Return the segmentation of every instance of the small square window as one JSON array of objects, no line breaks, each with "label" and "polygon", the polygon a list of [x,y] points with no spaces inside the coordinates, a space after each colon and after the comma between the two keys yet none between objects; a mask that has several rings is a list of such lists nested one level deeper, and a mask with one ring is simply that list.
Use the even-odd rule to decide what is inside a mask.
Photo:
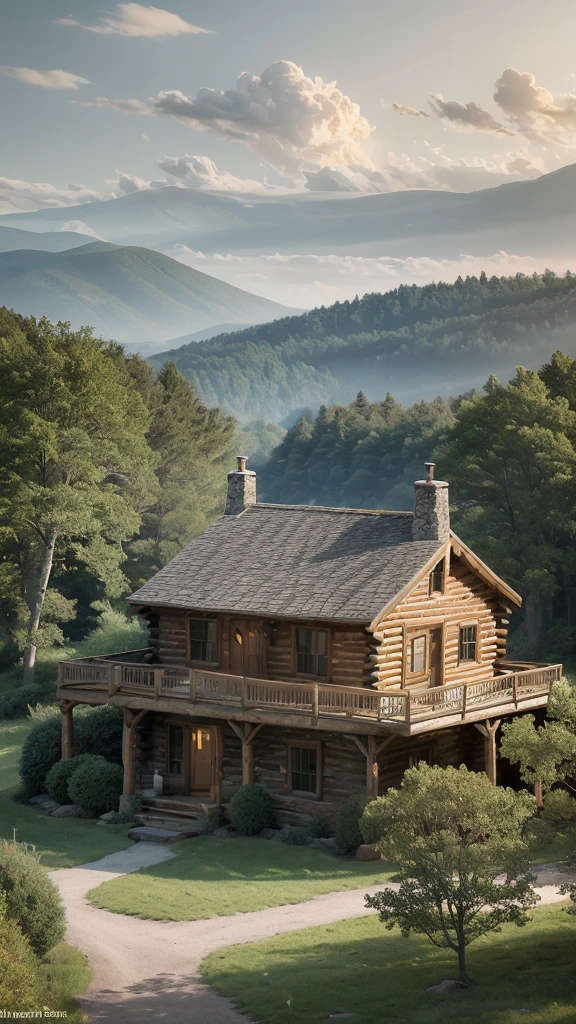
[{"label": "small square window", "polygon": [[475,661],[477,654],[477,625],[468,625],[460,627],[459,634],[459,662],[471,661]]},{"label": "small square window", "polygon": [[409,649],[409,673],[423,673],[426,669],[426,645],[427,647],[426,635],[423,634],[412,638]]},{"label": "small square window", "polygon": [[324,630],[297,628],[296,634],[297,673],[326,678],[328,674],[328,633]]},{"label": "small square window", "polygon": [[218,632],[216,620],[195,619],[191,619],[189,624],[190,634],[190,657],[192,661],[214,664],[218,663]]},{"label": "small square window", "polygon": [[291,790],[317,794],[317,763],[318,759],[317,754],[317,749],[314,747],[301,747],[291,746],[290,751]]}]

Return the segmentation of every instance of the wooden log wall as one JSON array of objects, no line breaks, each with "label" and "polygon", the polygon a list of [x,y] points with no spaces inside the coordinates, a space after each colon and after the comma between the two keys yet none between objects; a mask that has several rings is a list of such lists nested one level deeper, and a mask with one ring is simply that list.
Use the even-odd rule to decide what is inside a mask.
[{"label": "wooden log wall", "polygon": [[[406,634],[409,629],[424,623],[430,626],[445,624],[444,671],[443,683],[479,680],[491,676],[496,658],[505,657],[507,612],[503,610],[499,593],[480,578],[464,562],[452,555],[444,593],[429,595],[429,577],[422,580],[396,608],[377,625],[376,632],[380,644],[372,658],[372,678],[379,689],[396,688],[409,684],[409,679],[404,677]],[[477,623],[478,656],[476,661],[459,663],[459,626],[466,623]]]}]

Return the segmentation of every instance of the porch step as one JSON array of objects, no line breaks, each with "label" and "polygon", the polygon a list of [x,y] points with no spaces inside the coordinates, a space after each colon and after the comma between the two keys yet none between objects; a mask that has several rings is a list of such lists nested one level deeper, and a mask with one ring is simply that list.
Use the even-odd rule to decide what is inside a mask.
[{"label": "porch step", "polygon": [[141,841],[163,843],[174,843],[187,837],[184,831],[170,829],[153,827],[146,825],[131,829],[128,834],[130,838],[136,841]]},{"label": "porch step", "polygon": [[177,832],[184,837],[191,837],[200,834],[200,825],[197,820],[190,818],[167,817],[160,814],[146,813],[139,815],[138,819],[143,827]]},{"label": "porch step", "polygon": [[207,811],[216,810],[220,806],[216,803],[211,803],[208,798],[204,800],[194,800],[184,797],[159,797],[152,799],[143,799],[143,810],[145,814],[167,818],[194,819],[202,818]]}]

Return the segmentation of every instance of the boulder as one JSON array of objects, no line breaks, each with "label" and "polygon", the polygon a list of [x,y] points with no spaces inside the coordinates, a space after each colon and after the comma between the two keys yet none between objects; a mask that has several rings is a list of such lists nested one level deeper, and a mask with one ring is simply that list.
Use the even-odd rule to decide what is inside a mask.
[{"label": "boulder", "polygon": [[356,852],[355,859],[361,861],[374,861],[383,859],[380,853],[373,845],[364,844],[359,846]]},{"label": "boulder", "polygon": [[279,839],[282,834],[283,830],[282,829],[266,828],[261,831],[258,837],[268,840]]},{"label": "boulder", "polygon": [[435,986],[431,986],[425,990],[426,992],[441,995],[448,994],[453,992],[467,990],[468,986],[461,981],[457,980],[444,980],[444,981]]},{"label": "boulder", "polygon": [[47,793],[43,794],[40,794],[32,797],[29,801],[30,804],[36,804],[41,805],[47,802],[52,802],[51,797]]},{"label": "boulder", "polygon": [[116,811],[110,811],[100,815],[99,820],[100,822],[107,823],[111,821],[115,817]]},{"label": "boulder", "polygon": [[80,805],[75,804],[59,805],[51,812],[51,816],[59,818],[75,818],[86,817],[86,813]]}]

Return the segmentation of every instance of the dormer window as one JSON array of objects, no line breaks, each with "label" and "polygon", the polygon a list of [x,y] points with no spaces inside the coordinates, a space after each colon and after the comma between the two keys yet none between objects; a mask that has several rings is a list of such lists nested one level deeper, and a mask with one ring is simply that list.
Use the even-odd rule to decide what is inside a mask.
[{"label": "dormer window", "polygon": [[430,574],[429,581],[429,591],[430,595],[444,593],[445,587],[445,559],[438,562]]}]

